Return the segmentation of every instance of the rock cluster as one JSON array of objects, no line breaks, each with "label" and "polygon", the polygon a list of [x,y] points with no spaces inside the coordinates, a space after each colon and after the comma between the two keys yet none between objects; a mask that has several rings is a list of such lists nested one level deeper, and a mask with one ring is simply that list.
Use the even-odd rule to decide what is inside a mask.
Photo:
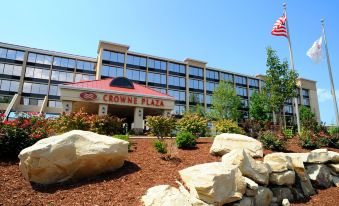
[{"label": "rock cluster", "polygon": [[126,141],[87,131],[74,130],[63,134],[43,139],[37,142],[33,145],[21,151],[18,157],[20,158],[19,168],[25,179],[31,182],[43,184],[48,184],[60,182],[70,179],[76,179],[93,176],[101,173],[115,170],[121,167],[128,155],[128,142]]},{"label": "rock cluster", "polygon": [[[247,136],[240,135],[238,140],[236,140],[237,134],[222,134],[216,138],[210,150],[212,154],[223,154],[221,162],[215,162],[196,165],[179,171],[180,176],[184,184],[178,182],[179,186],[179,190],[170,186],[156,186],[148,189],[147,193],[142,198],[143,203],[148,206],[175,205],[210,206],[214,205],[249,206],[266,206],[283,205],[288,206],[292,202],[315,194],[315,188],[327,188],[333,185],[339,186],[338,168],[339,164],[339,153],[328,151],[325,149],[314,150],[309,153],[274,153],[266,155],[261,162],[252,158],[262,156],[263,147]],[[162,189],[154,189],[160,187]]]}]

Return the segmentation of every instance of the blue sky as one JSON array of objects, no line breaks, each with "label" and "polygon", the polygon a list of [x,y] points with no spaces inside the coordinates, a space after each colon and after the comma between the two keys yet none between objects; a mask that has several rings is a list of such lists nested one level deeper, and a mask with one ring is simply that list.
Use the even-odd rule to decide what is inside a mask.
[{"label": "blue sky", "polygon": [[[1,22],[0,41],[3,42],[87,56],[96,57],[97,46],[99,40],[105,40],[130,45],[130,50],[153,55],[181,60],[187,57],[207,61],[210,66],[252,75],[266,72],[266,57],[265,48],[270,45],[276,50],[281,59],[289,59],[287,40],[283,37],[272,37],[270,32],[275,21],[282,13],[282,1],[275,1],[259,0],[255,1],[217,0],[212,1],[196,0],[173,0],[169,1],[161,0],[123,0],[119,1],[99,0],[94,1],[86,0],[56,0],[52,1],[40,0],[21,1],[15,0],[1,0]],[[324,17],[325,21],[334,80],[337,92],[339,97],[339,11],[339,2],[333,1],[299,0],[301,1],[287,1],[288,14],[295,65],[301,77],[317,81],[318,93],[321,115],[321,120],[329,124],[335,123],[335,119],[325,58],[319,65],[314,65],[305,54],[308,49],[321,34],[320,18]]]}]

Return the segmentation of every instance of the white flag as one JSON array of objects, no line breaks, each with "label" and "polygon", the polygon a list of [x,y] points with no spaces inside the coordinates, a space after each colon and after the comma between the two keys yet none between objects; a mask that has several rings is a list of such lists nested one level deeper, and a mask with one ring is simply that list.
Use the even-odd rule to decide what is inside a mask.
[{"label": "white flag", "polygon": [[322,56],[322,37],[319,38],[319,39],[314,42],[311,48],[307,51],[306,55],[311,58],[314,63],[316,64],[320,63]]}]

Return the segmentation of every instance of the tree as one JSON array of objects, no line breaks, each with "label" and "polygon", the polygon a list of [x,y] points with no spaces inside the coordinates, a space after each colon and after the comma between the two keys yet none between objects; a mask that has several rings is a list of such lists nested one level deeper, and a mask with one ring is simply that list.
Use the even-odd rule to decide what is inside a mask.
[{"label": "tree", "polygon": [[220,81],[219,85],[217,86],[212,95],[211,102],[212,106],[211,107],[211,116],[216,119],[232,119],[236,121],[237,121],[241,114],[238,110],[241,106],[241,100],[239,96],[237,96],[234,88],[231,84],[224,81]]},{"label": "tree", "polygon": [[278,115],[279,125],[282,126],[285,121],[283,120],[284,116],[284,105],[286,101],[293,98],[297,96],[296,90],[297,88],[296,81],[298,77],[298,73],[296,71],[288,69],[288,63],[285,59],[281,64],[279,58],[274,50],[270,46],[267,49],[267,62],[266,64],[268,68],[266,72],[265,85],[263,89],[264,93],[269,94],[270,99],[269,104],[271,110],[273,114],[277,113]]},{"label": "tree", "polygon": [[302,128],[305,129],[312,131],[317,127],[318,123],[316,119],[315,113],[312,112],[310,108],[307,107],[302,105],[300,108],[300,120]]},{"label": "tree", "polygon": [[262,92],[260,93],[255,93],[251,96],[250,100],[250,104],[249,109],[250,117],[255,120],[261,121],[265,121],[269,120],[269,116],[268,113],[270,112],[269,105],[269,100],[266,94],[267,93]]}]

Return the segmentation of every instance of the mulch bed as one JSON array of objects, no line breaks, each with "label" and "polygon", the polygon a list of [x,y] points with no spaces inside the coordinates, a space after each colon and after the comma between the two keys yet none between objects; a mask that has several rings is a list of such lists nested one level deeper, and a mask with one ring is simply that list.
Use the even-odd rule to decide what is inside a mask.
[{"label": "mulch bed", "polygon": [[[204,138],[198,140],[197,148],[189,150],[183,150],[179,149],[174,152],[177,158],[171,161],[162,160],[161,155],[156,152],[153,147],[153,139],[132,139],[133,151],[129,153],[129,157],[122,168],[114,172],[104,174],[94,178],[87,179],[77,182],[70,182],[46,186],[31,184],[24,180],[18,168],[18,160],[10,161],[0,160],[0,205],[116,205],[141,205],[140,198],[146,191],[150,187],[161,184],[169,184],[177,187],[175,181],[180,179],[178,171],[187,167],[197,164],[216,161],[220,161],[220,157],[216,157],[209,154],[209,150],[213,140]],[[338,205],[337,201],[339,196],[339,188],[333,187],[325,190],[318,190],[319,193],[306,202],[292,205]],[[309,150],[303,150],[292,142],[289,149],[292,152],[304,152]],[[265,151],[266,154],[271,151]]]}]

